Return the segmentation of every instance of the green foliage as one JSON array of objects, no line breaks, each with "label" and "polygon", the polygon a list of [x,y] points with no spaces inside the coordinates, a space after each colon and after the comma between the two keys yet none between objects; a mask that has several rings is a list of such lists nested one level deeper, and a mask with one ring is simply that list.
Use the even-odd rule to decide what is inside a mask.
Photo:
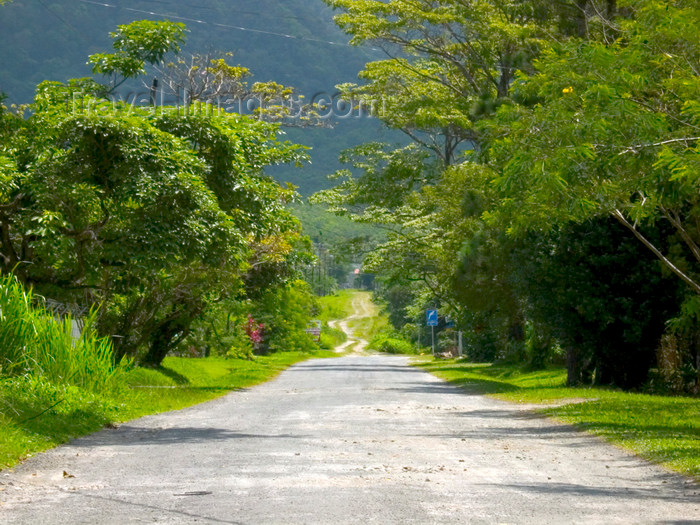
[{"label": "green foliage", "polygon": [[[237,296],[243,288],[251,297],[260,289],[283,284],[294,277],[294,268],[309,259],[298,222],[284,207],[296,195],[262,174],[265,165],[304,161],[303,147],[277,140],[278,126],[233,114],[209,115],[200,113],[181,115],[178,108],[161,107],[159,112],[137,112],[125,101],[108,101],[101,97],[105,87],[85,78],[64,83],[46,82],[40,84],[28,118],[1,111],[3,141],[0,157],[5,179],[0,179],[1,206],[0,227],[4,233],[0,266],[48,297],[85,306],[101,305],[96,322],[101,334],[113,336],[118,356],[131,355],[156,365],[188,335],[192,324],[214,300]],[[113,35],[115,49],[126,56],[148,61],[160,61],[167,51],[179,51],[184,25],[143,21],[122,26]]]},{"label": "green foliage", "polygon": [[0,465],[12,464],[27,455],[59,444],[74,436],[97,430],[110,420],[110,413],[116,403],[110,400],[127,394],[126,389],[127,378],[130,368],[125,361],[115,365],[110,341],[96,336],[94,328],[95,312],[86,318],[81,336],[75,338],[73,322],[69,316],[59,320],[42,308],[44,300],[23,288],[13,275],[5,275],[0,278]]},{"label": "green foliage", "polygon": [[[696,233],[692,222],[697,202],[696,171],[698,155],[694,103],[700,95],[700,85],[693,64],[698,62],[697,35],[698,8],[694,2],[665,3],[646,1],[635,4],[635,18],[619,21],[621,36],[614,43],[596,41],[549,44],[535,63],[533,75],[520,74],[512,89],[515,99],[538,100],[537,104],[503,105],[488,131],[492,139],[486,156],[497,174],[494,183],[503,196],[498,212],[512,231],[548,228],[553,225],[612,214],[639,237],[634,225],[641,223],[653,224],[663,217],[673,225],[695,267],[698,263]],[[665,264],[698,292],[700,288],[694,281],[694,270],[674,254],[667,253]]]},{"label": "green foliage", "polygon": [[[383,122],[408,134],[415,145],[393,150],[370,143],[354,150],[350,159],[354,169],[339,173],[340,185],[315,197],[357,221],[380,225],[391,233],[365,260],[364,269],[378,273],[392,304],[394,322],[421,322],[424,308],[438,306],[441,315],[450,315],[464,333],[468,356],[480,360],[507,359],[541,367],[567,350],[572,381],[588,380],[594,367],[596,380],[632,388],[643,384],[665,325],[684,296],[642,252],[647,249],[697,293],[700,255],[696,217],[698,152],[697,9],[696,2],[611,1],[504,3],[500,2],[328,0],[341,11],[335,21],[358,42],[379,42],[391,58],[368,64],[360,75],[365,84],[340,86],[344,92],[384,106]],[[697,304],[690,298],[672,326],[685,332],[696,330]],[[628,231],[599,228],[611,215]],[[694,366],[696,351],[683,353],[684,364]],[[431,154],[410,158],[409,151]]]},{"label": "green foliage", "polygon": [[[11,34],[13,38],[0,40],[0,52],[15,59],[0,63],[0,90],[9,94],[11,103],[30,103],[37,84],[46,79],[64,82],[68,79],[90,75],[92,64],[86,64],[86,53],[116,54],[108,35],[118,24],[127,26],[137,17],[149,18],[155,25],[166,20],[200,20],[206,23],[188,23],[187,44],[178,57],[189,63],[189,54],[224,56],[220,51],[235,51],[234,64],[245,64],[251,68],[251,83],[274,81],[296,87],[306,103],[318,101],[336,92],[335,85],[353,80],[366,61],[379,56],[379,52],[371,47],[354,48],[343,44],[348,40],[332,21],[333,11],[318,0],[263,0],[242,10],[232,8],[228,0],[207,0],[206,9],[199,5],[181,2],[173,6],[137,4],[111,7],[68,0],[54,0],[47,7],[35,2],[13,2],[4,6],[0,23],[0,34]],[[299,169],[285,165],[266,170],[279,180],[293,182],[304,196],[328,185],[325,176],[336,169],[338,153],[371,137],[382,137],[386,140],[395,140],[397,135],[382,129],[377,121],[367,118],[338,118],[328,120],[329,128],[298,127],[287,130],[290,141],[312,146],[313,163]],[[166,79],[147,65],[148,79],[128,81],[118,90],[117,96],[130,99],[148,97],[143,86],[155,75],[163,87]],[[150,15],[135,11],[130,8],[159,13]],[[165,64],[172,60],[166,55]]]},{"label": "green foliage", "polygon": [[264,325],[264,352],[297,351],[311,351],[317,348],[310,335],[306,334],[305,330],[317,311],[317,306],[308,284],[302,281],[295,281],[286,286],[264,294],[261,299],[253,304],[252,311],[253,318]]},{"label": "green foliage", "polygon": [[320,344],[320,348],[331,351],[346,341],[347,341],[347,335],[342,330],[328,326],[326,323],[322,327]]},{"label": "green foliage", "polygon": [[364,251],[372,244],[382,239],[384,233],[370,225],[356,223],[348,218],[331,213],[326,206],[303,202],[290,205],[290,211],[299,219],[302,224],[304,234],[310,237],[315,242],[322,242],[331,247],[335,256],[344,256],[348,258],[361,257]]},{"label": "green foliage", "polygon": [[111,32],[115,53],[98,53],[90,56],[88,63],[92,65],[92,72],[96,74],[109,75],[120,74],[123,80],[110,87],[113,89],[127,79],[134,78],[146,73],[145,64],[155,65],[162,62],[167,53],[179,53],[181,44],[185,41],[185,25],[181,23],[175,23],[167,21],[157,22],[146,20],[132,22],[127,25],[119,25],[117,31]]},{"label": "green foliage", "polygon": [[405,2],[401,0],[385,2],[362,2],[351,0],[326,0],[329,5],[342,10],[336,17],[337,24],[353,36],[352,43],[358,44],[368,41],[380,43],[391,58],[367,64],[360,76],[367,82],[360,86],[351,84],[340,86],[344,92],[367,104],[376,104],[382,107],[382,120],[392,127],[402,130],[437,156],[444,165],[452,164],[459,155],[459,148],[476,139],[474,124],[489,105],[497,107],[499,99],[507,96],[508,87],[517,68],[536,47],[543,30],[536,23],[541,18],[538,11],[525,9],[516,4],[499,2],[479,2],[467,4],[454,0]]},{"label": "green foliage", "polygon": [[410,305],[414,298],[412,288],[408,285],[400,284],[396,284],[392,286],[382,286],[379,290],[375,292],[375,297],[383,303],[390,322],[395,330],[401,330],[405,325],[411,321],[406,310],[406,308]]},{"label": "green foliage", "polygon": [[[253,359],[255,355],[265,355],[278,352],[311,352],[319,348],[305,331],[310,320],[316,317],[318,306],[308,284],[299,280],[293,280],[288,283],[278,284],[259,291],[254,299],[243,300],[239,297],[212,303],[194,323],[183,345],[191,355],[206,356],[211,355],[247,359]],[[251,328],[258,331],[262,341],[254,341],[250,332]]]},{"label": "green foliage", "polygon": [[554,336],[568,352],[576,352],[578,366],[570,370],[569,383],[590,382],[593,373],[598,384],[613,384],[625,388],[638,388],[646,381],[647,371],[655,365],[657,348],[667,320],[676,313],[683,296],[679,283],[661,272],[659,261],[612,219],[601,219],[569,227],[549,236],[531,236],[511,256],[522,264],[512,274],[527,301],[529,317],[538,323],[541,333]]}]

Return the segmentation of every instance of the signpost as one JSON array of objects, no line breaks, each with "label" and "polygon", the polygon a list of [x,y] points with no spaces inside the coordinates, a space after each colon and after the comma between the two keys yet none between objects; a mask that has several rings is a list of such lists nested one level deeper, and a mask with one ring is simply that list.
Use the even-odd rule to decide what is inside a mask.
[{"label": "signpost", "polygon": [[428,326],[438,326],[438,313],[437,309],[428,309],[430,310],[426,310],[427,327]]},{"label": "signpost", "polygon": [[434,329],[438,324],[438,313],[437,309],[427,309],[426,312],[426,318],[427,326],[431,326],[431,330],[432,352],[435,356],[435,342]]}]

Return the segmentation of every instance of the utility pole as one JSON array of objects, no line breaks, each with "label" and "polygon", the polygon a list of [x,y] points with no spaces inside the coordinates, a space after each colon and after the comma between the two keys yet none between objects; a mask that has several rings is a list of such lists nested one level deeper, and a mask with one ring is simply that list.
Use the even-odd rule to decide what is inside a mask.
[{"label": "utility pole", "polygon": [[153,107],[155,113],[157,110],[157,96],[158,84],[158,80],[155,76],[152,81],[152,84],[150,90],[150,100],[151,104]]}]

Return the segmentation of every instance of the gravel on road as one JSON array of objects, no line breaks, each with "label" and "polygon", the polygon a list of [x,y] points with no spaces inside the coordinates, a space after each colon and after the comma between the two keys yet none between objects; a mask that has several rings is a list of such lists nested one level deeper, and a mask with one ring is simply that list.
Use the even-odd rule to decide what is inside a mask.
[{"label": "gravel on road", "polygon": [[301,524],[560,523],[700,523],[700,488],[697,483],[661,469],[568,426],[540,417],[523,407],[465,393],[420,370],[407,366],[406,356],[353,356],[311,361],[294,366],[272,382],[184,410],[144,418],[82,438],[31,459],[9,472],[0,473],[0,521],[4,523],[96,524],[157,523]]}]

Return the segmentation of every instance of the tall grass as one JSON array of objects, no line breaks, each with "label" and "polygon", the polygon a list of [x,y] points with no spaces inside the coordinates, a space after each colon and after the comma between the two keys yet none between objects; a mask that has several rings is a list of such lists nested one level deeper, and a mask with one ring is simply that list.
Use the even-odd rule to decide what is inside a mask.
[{"label": "tall grass", "polygon": [[34,298],[31,291],[26,291],[13,275],[0,276],[0,374],[7,376],[29,375],[46,380],[52,383],[78,386],[94,392],[107,393],[118,390],[125,382],[125,363],[113,363],[111,343],[107,339],[96,337],[94,329],[95,311],[87,318],[80,338],[73,337],[71,317],[58,320],[45,310],[34,306]]}]

